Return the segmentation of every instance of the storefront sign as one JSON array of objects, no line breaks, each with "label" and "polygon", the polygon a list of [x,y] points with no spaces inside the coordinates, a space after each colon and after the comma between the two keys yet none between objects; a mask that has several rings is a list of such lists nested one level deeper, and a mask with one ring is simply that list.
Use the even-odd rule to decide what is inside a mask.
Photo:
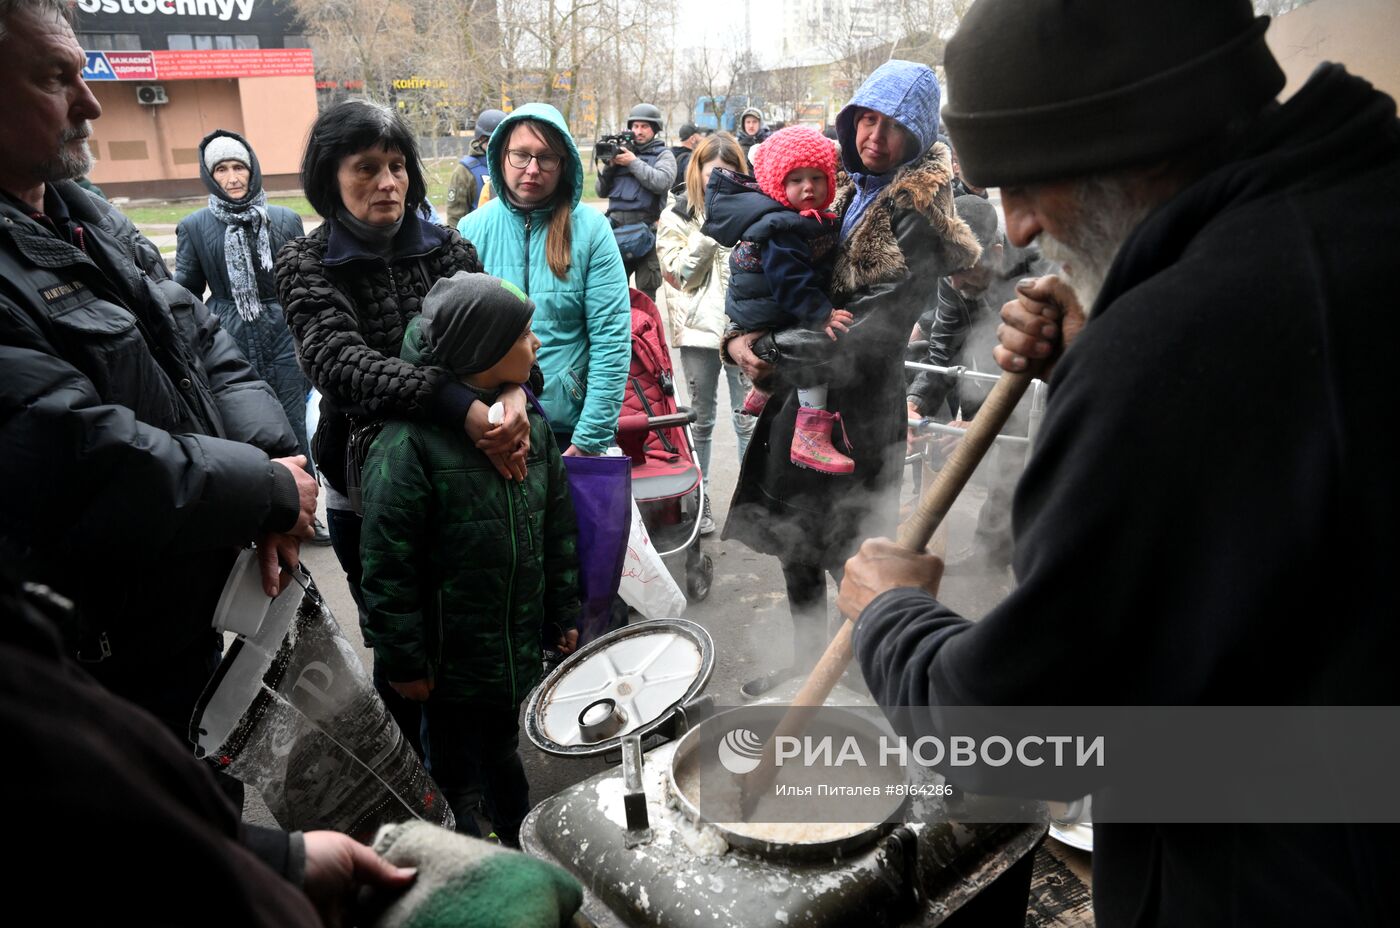
[{"label": "storefront sign", "polygon": [[86,63],[83,73],[84,81],[102,81],[123,80],[144,81],[155,80],[157,76],[154,60],[154,54],[150,51],[88,51],[86,55]]},{"label": "storefront sign", "polygon": [[[237,35],[240,40],[234,47],[249,48],[249,37],[257,37],[253,48],[272,49],[305,44],[306,25],[298,18],[293,0],[77,0],[75,30],[78,36],[118,34],[128,37],[119,48],[168,49],[173,35],[187,43],[199,36]],[[186,49],[199,46],[184,44],[174,47]],[[111,46],[93,45],[98,48]]]},{"label": "storefront sign", "polygon": [[91,14],[97,13],[139,15],[152,15],[156,14],[207,17],[226,22],[233,21],[246,22],[252,17],[256,0],[78,0],[77,6],[80,11]]},{"label": "storefront sign", "polygon": [[415,76],[405,79],[394,79],[391,84],[395,90],[445,89],[449,88],[449,84],[446,80],[438,79],[433,79]]},{"label": "storefront sign", "polygon": [[83,78],[88,81],[140,81],[293,76],[311,75],[315,72],[311,49],[302,49],[145,51],[87,51]]},{"label": "storefront sign", "polygon": [[311,75],[315,72],[311,49],[287,49],[183,50],[179,51],[163,50],[144,53],[154,55],[156,75],[161,80],[292,76]]}]

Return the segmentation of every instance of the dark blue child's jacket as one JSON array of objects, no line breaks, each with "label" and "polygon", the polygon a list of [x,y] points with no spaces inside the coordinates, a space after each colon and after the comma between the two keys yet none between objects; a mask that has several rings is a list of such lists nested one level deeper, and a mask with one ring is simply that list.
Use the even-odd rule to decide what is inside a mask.
[{"label": "dark blue child's jacket", "polygon": [[730,257],[731,278],[726,298],[726,313],[736,325],[749,330],[779,328],[795,324],[817,329],[826,324],[833,307],[827,292],[840,227],[833,217],[802,215],[762,193],[754,178],[717,168],[705,192],[706,221],[701,231],[724,246],[733,248]]}]

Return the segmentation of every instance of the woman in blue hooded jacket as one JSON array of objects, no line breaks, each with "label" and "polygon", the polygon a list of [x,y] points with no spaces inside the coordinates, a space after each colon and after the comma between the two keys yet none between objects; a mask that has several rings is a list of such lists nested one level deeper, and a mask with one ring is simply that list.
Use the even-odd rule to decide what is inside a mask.
[{"label": "woman in blue hooded jacket", "polygon": [[836,341],[800,326],[741,334],[729,333],[723,350],[752,377],[769,377],[789,387],[828,384],[827,409],[841,413],[847,428],[855,472],[842,475],[815,474],[791,463],[789,451],[799,406],[794,389],[775,394],[761,415],[747,449],[723,535],[780,558],[794,626],[794,665],[744,685],[745,694],[757,695],[785,676],[812,666],[827,643],[826,571],[836,575],[866,536],[893,534],[905,445],[904,350],[911,329],[941,277],[974,264],[981,252],[974,235],[953,211],[951,159],[947,146],[937,142],[939,88],[933,70],[914,62],[890,60],[872,73],[836,119],[842,161],[850,180],[838,189],[833,208],[841,220],[841,239],[833,272],[832,301],[854,314],[848,332]]},{"label": "woman in blue hooded jacket", "polygon": [[517,284],[536,304],[533,328],[541,343],[537,358],[545,383],[540,401],[566,454],[602,454],[613,441],[631,359],[629,290],[621,256],[606,217],[581,202],[584,174],[582,160],[560,113],[548,104],[530,103],[511,112],[493,132],[487,150],[492,187],[500,195],[461,219],[457,230],[475,244],[487,272]]}]

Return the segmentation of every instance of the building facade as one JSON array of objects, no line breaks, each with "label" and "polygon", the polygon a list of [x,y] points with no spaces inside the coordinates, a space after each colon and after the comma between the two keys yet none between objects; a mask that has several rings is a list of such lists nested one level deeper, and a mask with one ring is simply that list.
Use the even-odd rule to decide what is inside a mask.
[{"label": "building facade", "polygon": [[88,58],[84,75],[103,108],[103,117],[95,123],[91,146],[97,160],[91,177],[110,196],[171,197],[204,193],[199,177],[198,144],[213,129],[228,129],[247,137],[259,156],[267,191],[296,190],[302,145],[318,110],[313,59],[301,26],[287,0],[77,0],[75,30]]},{"label": "building facade", "polygon": [[780,41],[779,60],[786,66],[797,65],[806,66],[816,62],[849,55],[861,48],[888,42],[898,38],[901,31],[897,5],[871,0],[783,0],[782,32]]}]

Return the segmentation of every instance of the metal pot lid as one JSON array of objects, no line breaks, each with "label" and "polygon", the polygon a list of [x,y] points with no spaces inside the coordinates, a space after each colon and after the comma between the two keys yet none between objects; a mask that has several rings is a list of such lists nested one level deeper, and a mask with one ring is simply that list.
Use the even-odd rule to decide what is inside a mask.
[{"label": "metal pot lid", "polygon": [[[596,639],[565,660],[530,695],[525,718],[527,736],[543,751],[560,756],[592,756],[619,749],[622,737],[631,734],[648,735],[667,721],[676,709],[696,698],[708,683],[714,664],[714,641],[703,627],[684,619],[661,619],[632,624]],[[601,714],[599,703],[608,703],[619,724],[590,726]],[[608,730],[608,736],[596,741],[588,741],[583,730]]]}]

